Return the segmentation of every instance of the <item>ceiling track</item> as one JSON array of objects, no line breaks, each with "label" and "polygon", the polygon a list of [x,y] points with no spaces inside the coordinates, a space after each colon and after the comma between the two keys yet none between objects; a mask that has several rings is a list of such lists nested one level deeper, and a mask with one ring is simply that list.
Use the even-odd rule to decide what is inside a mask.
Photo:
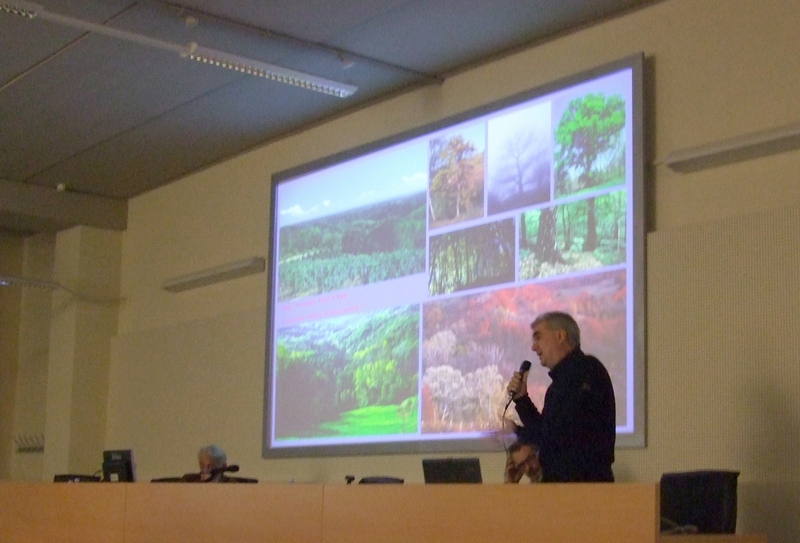
[{"label": "ceiling track", "polygon": [[189,14],[238,27],[268,39],[272,39],[305,49],[314,50],[329,54],[341,60],[351,59],[358,60],[402,72],[420,79],[426,80],[432,83],[442,84],[446,79],[442,76],[416,70],[403,66],[336,47],[320,42],[313,41],[276,31],[255,26],[222,16],[180,4],[163,0],[154,0],[155,3],[178,10],[180,14]]}]

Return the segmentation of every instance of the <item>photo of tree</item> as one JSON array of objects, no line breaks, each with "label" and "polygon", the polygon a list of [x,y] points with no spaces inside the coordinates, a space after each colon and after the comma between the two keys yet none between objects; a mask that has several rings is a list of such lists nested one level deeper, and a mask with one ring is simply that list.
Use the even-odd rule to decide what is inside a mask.
[{"label": "photo of tree", "polygon": [[513,281],[515,273],[514,240],[515,230],[513,218],[491,223],[431,237],[429,243],[429,292],[432,296]]},{"label": "photo of tree", "polygon": [[603,195],[547,208],[522,213],[520,219],[519,250],[519,280],[557,275],[576,271],[593,269],[625,262],[627,245],[626,240],[626,191],[620,190]]},{"label": "photo of tree", "polygon": [[628,399],[626,395],[626,270],[609,270],[583,276],[578,276],[429,302],[423,305],[422,384],[420,394],[421,432],[426,433],[464,432],[500,429],[500,419],[507,397],[505,385],[524,359],[532,361],[527,390],[540,408],[551,378],[531,350],[531,323],[538,314],[554,310],[566,311],[575,317],[581,329],[581,346],[584,351],[598,357],[608,369],[616,392],[618,425],[625,425]]},{"label": "photo of tree", "polygon": [[468,220],[483,217],[484,185],[485,124],[478,124],[468,130],[464,129],[452,135],[433,138],[430,140],[429,161],[429,194],[428,211],[430,229]]},{"label": "photo of tree", "polygon": [[419,305],[412,305],[364,314],[358,314],[312,322],[281,329],[277,337],[275,389],[275,435],[277,440],[368,435],[406,434],[417,432],[418,423]]},{"label": "photo of tree", "polygon": [[555,193],[557,198],[625,183],[625,163],[626,143],[624,130],[626,119],[624,98],[618,95],[607,96],[603,93],[590,93],[578,98],[572,99],[562,114],[555,130]]},{"label": "photo of tree", "polygon": [[425,216],[426,196],[424,192],[402,198],[378,203],[312,221],[281,227],[279,240],[278,291],[279,302],[377,282],[423,272],[425,268],[425,249],[426,223]]},{"label": "photo of tree", "polygon": [[551,200],[551,111],[549,101],[534,106],[516,110],[508,114],[489,120],[487,124],[487,210],[489,215],[542,203]]}]

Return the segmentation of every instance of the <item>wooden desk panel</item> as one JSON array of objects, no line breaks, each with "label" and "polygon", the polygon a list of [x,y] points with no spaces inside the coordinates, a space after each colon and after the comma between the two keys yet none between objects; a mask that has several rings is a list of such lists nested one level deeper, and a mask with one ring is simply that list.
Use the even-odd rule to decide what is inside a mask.
[{"label": "wooden desk panel", "polygon": [[658,487],[654,484],[617,484],[519,485],[373,485],[326,486],[324,490],[323,513],[323,543],[396,543],[412,541],[434,541],[438,543],[458,543],[518,540],[521,532],[528,532],[534,539],[548,542],[639,543],[656,543],[658,534]]},{"label": "wooden desk panel", "polygon": [[2,527],[3,543],[124,543],[125,484],[79,483],[9,483],[0,483],[0,523]]},{"label": "wooden desk panel", "polygon": [[767,543],[764,535],[658,535],[658,486],[653,484],[573,485],[283,485],[235,485],[47,483],[0,483],[0,543],[94,543],[225,542],[335,543],[414,542],[460,543],[519,540],[522,533],[538,541],[562,543]]},{"label": "wooden desk panel", "polygon": [[323,486],[319,485],[221,484],[197,484],[162,483],[128,485],[126,512],[126,543],[195,542],[219,543],[233,541],[242,543],[274,541],[284,543],[318,543],[322,540],[321,527]]}]

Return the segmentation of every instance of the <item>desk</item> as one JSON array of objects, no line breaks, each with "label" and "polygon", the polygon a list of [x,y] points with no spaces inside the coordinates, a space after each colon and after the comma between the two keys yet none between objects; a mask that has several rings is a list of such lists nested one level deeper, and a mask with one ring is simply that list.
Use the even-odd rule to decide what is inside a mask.
[{"label": "desk", "polygon": [[125,498],[127,489],[125,484],[75,483],[0,483],[0,540],[4,543],[36,543],[40,542],[77,543],[124,543]]},{"label": "desk", "polygon": [[174,483],[7,483],[0,483],[0,543],[107,543],[182,542],[221,543],[227,540],[248,543],[275,541],[282,543],[398,543],[402,542],[475,543],[518,541],[521,523],[536,533],[536,540],[568,543],[766,543],[764,536],[659,536],[659,497],[658,484],[480,485],[318,485],[309,484],[197,485]]},{"label": "desk", "polygon": [[447,543],[519,541],[522,526],[539,541],[611,543],[655,543],[659,526],[657,485],[645,484],[485,485],[386,485],[329,486],[325,488],[323,507],[323,543],[374,543],[428,542]]}]

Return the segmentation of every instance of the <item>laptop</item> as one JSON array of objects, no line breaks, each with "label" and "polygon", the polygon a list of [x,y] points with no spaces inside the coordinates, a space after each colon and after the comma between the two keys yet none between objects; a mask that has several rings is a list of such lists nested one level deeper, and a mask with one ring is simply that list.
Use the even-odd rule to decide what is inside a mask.
[{"label": "laptop", "polygon": [[100,482],[101,480],[100,476],[80,474],[55,474],[54,477],[54,482]]},{"label": "laptop", "polygon": [[480,463],[478,457],[472,458],[448,458],[426,459],[422,460],[424,479],[425,483],[482,483]]}]

